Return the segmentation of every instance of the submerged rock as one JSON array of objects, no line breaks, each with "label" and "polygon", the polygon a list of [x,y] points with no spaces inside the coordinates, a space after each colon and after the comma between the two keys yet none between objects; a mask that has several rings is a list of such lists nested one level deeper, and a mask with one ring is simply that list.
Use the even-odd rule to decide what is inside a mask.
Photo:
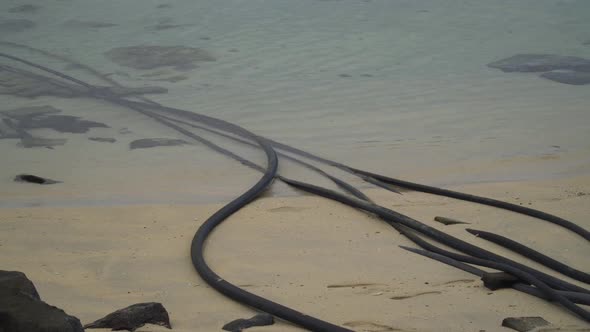
[{"label": "submerged rock", "polygon": [[62,310],[58,308],[41,301],[39,296],[33,284],[23,273],[14,271],[0,271],[0,331],[21,332],[85,332],[80,322],[76,317],[68,315]]},{"label": "submerged rock", "polygon": [[568,70],[556,70],[554,71],[547,72],[540,75],[542,77],[556,82],[573,85],[583,85],[590,84],[590,72],[580,72]]},{"label": "submerged rock", "polygon": [[185,145],[189,144],[189,143],[181,139],[157,138],[149,138],[145,139],[141,139],[130,142],[130,149],[134,149],[149,148],[161,146],[174,146]]},{"label": "submerged rock", "polygon": [[567,70],[589,72],[590,70],[590,60],[583,58],[571,56],[565,56],[550,54],[520,54],[494,62],[488,64],[488,67],[500,69],[505,72],[544,72],[556,70]]},{"label": "submerged rock", "polygon": [[53,180],[29,174],[22,174],[15,176],[14,181],[17,182],[25,182],[39,184],[46,185],[51,184],[62,183],[59,181]]},{"label": "submerged rock", "polygon": [[105,53],[105,56],[114,62],[120,65],[137,69],[153,69],[161,67],[171,66],[177,69],[182,69],[194,66],[195,62],[214,61],[216,60],[210,53],[203,49],[181,46],[132,46],[115,48]]},{"label": "submerged rock", "polygon": [[227,331],[234,332],[240,332],[245,329],[256,326],[265,326],[274,324],[274,317],[267,313],[260,313],[248,319],[238,319],[228,323],[223,326],[222,329]]},{"label": "submerged rock", "polygon": [[134,331],[138,328],[146,324],[151,324],[163,326],[169,329],[171,329],[168,313],[161,303],[150,302],[148,303],[139,303],[116,311],[92,323],[84,325],[84,329],[95,328],[110,328],[113,330],[123,330]]},{"label": "submerged rock", "polygon": [[90,128],[109,128],[106,124],[94,121],[82,120],[79,117],[66,115],[50,115],[36,118],[21,122],[21,128],[26,129],[38,129],[43,128],[52,129],[62,133],[84,133],[88,132]]}]

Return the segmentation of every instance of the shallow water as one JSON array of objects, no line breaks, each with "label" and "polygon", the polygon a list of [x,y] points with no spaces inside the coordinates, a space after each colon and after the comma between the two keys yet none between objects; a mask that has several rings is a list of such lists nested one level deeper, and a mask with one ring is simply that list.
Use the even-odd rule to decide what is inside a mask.
[{"label": "shallow water", "polygon": [[[436,185],[535,179],[585,174],[590,171],[590,86],[573,86],[545,80],[534,73],[504,73],[485,64],[519,53],[549,53],[590,58],[590,3],[586,1],[433,1],[352,0],[264,1],[78,1],[28,1],[39,8],[32,12],[13,12],[23,1],[0,2],[0,20],[27,19],[36,23],[33,28],[0,32],[0,40],[24,44],[62,55],[91,66],[128,86],[164,86],[170,92],[149,97],[160,103],[221,118],[240,125],[256,133],[356,167]],[[257,173],[200,145],[129,151],[131,140],[153,137],[184,138],[177,133],[131,111],[93,100],[40,97],[33,99],[2,95],[0,110],[46,104],[62,109],[64,114],[105,123],[111,128],[94,128],[84,134],[64,134],[44,129],[33,132],[47,138],[68,138],[67,144],[51,149],[18,147],[16,139],[0,139],[0,206],[36,205],[117,204],[160,202],[218,202],[237,195],[257,179]],[[113,48],[138,45],[183,46],[203,48],[217,60],[198,63],[198,68],[179,70],[170,68],[143,70],[116,65],[103,54]],[[13,54],[99,84],[82,71],[65,68],[67,64],[22,49],[1,45],[2,52]],[[42,187],[11,182],[15,174],[27,172],[63,181],[60,185]],[[284,162],[281,171],[290,176],[329,185],[306,170]],[[262,164],[264,155],[223,140],[217,141]],[[88,137],[116,137],[114,144],[89,141]],[[272,194],[291,194],[285,186],[276,184]],[[172,83],[157,79],[182,76],[183,80]],[[1,65],[16,65],[2,58]],[[364,186],[358,179],[351,182]]]}]

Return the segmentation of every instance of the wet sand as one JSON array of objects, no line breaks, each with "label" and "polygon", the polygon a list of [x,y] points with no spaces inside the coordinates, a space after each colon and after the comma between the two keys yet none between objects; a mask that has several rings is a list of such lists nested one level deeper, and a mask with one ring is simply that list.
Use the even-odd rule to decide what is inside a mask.
[{"label": "wet sand", "polygon": [[[512,290],[487,291],[476,277],[402,250],[397,245],[412,245],[384,223],[333,202],[311,196],[262,198],[240,211],[215,231],[208,244],[206,255],[213,269],[228,280],[255,293],[357,331],[386,331],[396,329],[404,331],[503,331],[500,325],[503,318],[511,316],[540,316],[561,327],[584,327],[585,323],[555,306]],[[213,291],[195,274],[188,254],[191,239],[198,226],[221,204],[201,205],[159,204],[91,207],[0,208],[0,265],[5,269],[23,271],[35,282],[43,299],[77,316],[86,324],[113,310],[133,303],[152,301],[162,302],[170,312],[174,331],[214,331],[235,318],[252,316],[254,311],[236,304]],[[483,206],[412,192],[397,195],[374,189],[366,192],[380,203],[468,241],[527,263],[531,263],[465,233],[464,226],[495,232],[513,238],[584,271],[590,270],[587,243],[577,236],[545,222]],[[588,228],[587,207],[590,202],[590,176],[547,181],[474,184],[452,188],[522,204],[564,217]],[[472,223],[468,225],[444,226],[432,220],[438,214]],[[253,331],[298,331],[280,322],[276,327],[251,329]],[[141,331],[160,331],[165,329],[144,326]]]}]

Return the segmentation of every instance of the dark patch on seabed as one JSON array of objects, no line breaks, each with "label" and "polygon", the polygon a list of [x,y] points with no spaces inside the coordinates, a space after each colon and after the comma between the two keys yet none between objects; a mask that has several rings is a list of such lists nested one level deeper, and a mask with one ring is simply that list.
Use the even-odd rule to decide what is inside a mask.
[{"label": "dark patch on seabed", "polygon": [[531,73],[529,72],[541,73],[540,77],[557,82],[572,85],[581,85],[590,84],[590,59],[572,56],[566,56],[551,54],[518,54],[495,62],[489,63],[488,67],[499,69],[505,72],[522,72]]},{"label": "dark patch on seabed", "polygon": [[27,148],[32,147],[51,147],[66,144],[66,139],[45,138],[37,137],[30,133],[31,130],[40,129],[52,129],[61,133],[86,133],[92,128],[108,128],[107,124],[93,121],[83,120],[76,116],[64,115],[56,115],[60,110],[48,105],[42,106],[26,107],[0,111],[0,139],[20,139],[20,145]]}]

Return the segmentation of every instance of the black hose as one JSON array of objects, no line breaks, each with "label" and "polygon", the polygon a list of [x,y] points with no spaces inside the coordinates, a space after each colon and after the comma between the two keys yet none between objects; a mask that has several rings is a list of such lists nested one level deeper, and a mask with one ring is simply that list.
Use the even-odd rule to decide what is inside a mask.
[{"label": "black hose", "polygon": [[[404,246],[399,246],[400,248],[432,259],[480,277],[482,277],[485,271],[473,266],[464,263],[443,255],[427,250],[418,249]],[[510,286],[514,289],[545,300],[551,300],[550,298],[537,288],[531,286],[521,282],[518,282]],[[557,292],[576,304],[590,305],[590,296],[589,294],[574,292],[557,290]]]},{"label": "black hose", "polygon": [[271,146],[262,139],[256,139],[266,153],[268,165],[263,177],[249,190],[217,211],[200,226],[191,243],[191,257],[194,267],[202,278],[212,287],[221,293],[239,302],[276,316],[312,331],[339,332],[350,332],[352,331],[304,314],[246,291],[226,281],[210,269],[203,256],[206,239],[213,230],[227,218],[261,194],[271,183],[276,175],[278,164],[276,153]]},{"label": "black hose", "polygon": [[337,201],[349,206],[375,214],[392,226],[396,228],[395,223],[399,223],[429,237],[441,243],[467,254],[505,264],[509,264],[528,273],[532,274],[544,282],[558,289],[565,290],[588,293],[590,294],[590,290],[578,286],[567,282],[514,261],[483,249],[424,224],[412,218],[386,208],[343,195],[328,189],[308,184],[293,180],[286,179],[285,181],[290,185],[301,190],[308,192]]},{"label": "black hose", "polygon": [[552,258],[541,253],[522,244],[503,236],[489,232],[471,229],[466,229],[466,231],[480,238],[492,242],[519,254],[556,271],[582,282],[590,283],[590,275],[582,271],[573,268]]},{"label": "black hose", "polygon": [[494,199],[459,192],[430,186],[414,183],[385,176],[353,168],[349,168],[354,172],[361,175],[372,177],[381,181],[404,188],[427,193],[458,199],[495,207],[523,214],[550,222],[565,228],[577,234],[590,241],[590,232],[582,227],[562,218],[537,210],[510,203]]},{"label": "black hose", "polygon": [[469,256],[455,254],[447,251],[445,255],[463,262],[491,268],[506,272],[530,284],[535,286],[551,299],[553,301],[557,302],[572,312],[573,312],[590,323],[590,312],[578,306],[567,298],[532,275],[510,265]]}]

